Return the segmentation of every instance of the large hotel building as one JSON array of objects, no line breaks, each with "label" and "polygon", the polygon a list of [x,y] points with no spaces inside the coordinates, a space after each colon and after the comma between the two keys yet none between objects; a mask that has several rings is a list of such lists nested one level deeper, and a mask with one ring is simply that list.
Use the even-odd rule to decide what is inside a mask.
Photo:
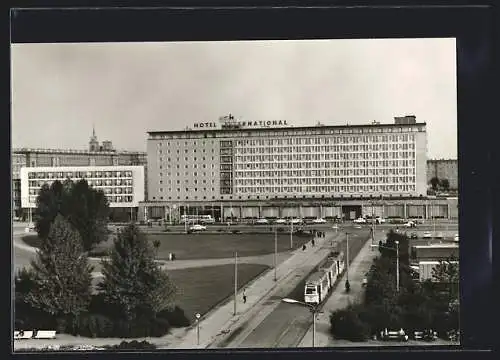
[{"label": "large hotel building", "polygon": [[142,203],[139,212],[145,218],[166,218],[194,212],[208,212],[219,218],[295,217],[338,217],[351,218],[371,212],[382,216],[421,217],[455,217],[457,212],[456,206],[434,201],[430,205],[425,199],[427,191],[427,141],[426,124],[417,122],[415,116],[396,117],[393,124],[372,123],[364,125],[293,127],[282,121],[237,122],[231,115],[224,118],[221,125],[212,122],[195,124],[193,128],[180,131],[154,131],[148,133],[147,149],[148,177],[147,185],[148,201]]}]

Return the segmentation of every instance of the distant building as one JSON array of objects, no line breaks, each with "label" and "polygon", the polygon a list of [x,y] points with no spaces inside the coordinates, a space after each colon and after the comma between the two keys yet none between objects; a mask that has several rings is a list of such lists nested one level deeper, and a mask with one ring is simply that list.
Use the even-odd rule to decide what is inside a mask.
[{"label": "distant building", "polygon": [[145,186],[144,177],[144,166],[76,166],[70,167],[67,166],[63,167],[25,167],[20,169],[21,205],[23,209],[33,209],[37,207],[36,203],[37,195],[42,185],[46,184],[51,185],[54,181],[58,180],[62,182],[67,179],[77,181],[81,179],[86,179],[91,187],[102,190],[108,199],[111,210],[111,218],[120,221],[128,221],[137,219],[137,210],[139,202],[144,201],[144,190]]},{"label": "distant building", "polygon": [[428,185],[433,177],[437,177],[439,180],[446,179],[449,181],[450,189],[454,190],[458,189],[458,159],[431,159],[427,161],[427,179]]},{"label": "distant building", "polygon": [[412,246],[411,253],[411,263],[418,263],[422,261],[439,261],[446,260],[452,257],[458,259],[459,255],[459,245],[455,243],[441,243],[443,244],[420,245]]},{"label": "distant building", "polygon": [[[436,280],[433,276],[433,272],[436,267],[442,263],[439,261],[420,261],[418,265],[419,280],[422,282],[427,280],[436,281]],[[459,264],[459,262],[457,261],[450,261],[450,264]]]},{"label": "distant building", "polygon": [[[107,166],[111,167],[122,166],[144,166],[144,184],[147,180],[147,157],[145,152],[129,151],[119,151],[114,149],[111,141],[104,141],[100,146],[96,135],[94,128],[89,143],[89,150],[44,149],[20,148],[12,150],[12,181],[13,217],[26,217],[27,213],[22,210],[21,184],[20,169],[24,167],[84,167],[88,166],[93,167]],[[147,187],[144,188],[144,198],[147,198]]]},{"label": "distant building", "polygon": [[414,115],[407,115],[403,117],[395,117],[395,124],[398,125],[405,125],[416,124],[416,116]]}]

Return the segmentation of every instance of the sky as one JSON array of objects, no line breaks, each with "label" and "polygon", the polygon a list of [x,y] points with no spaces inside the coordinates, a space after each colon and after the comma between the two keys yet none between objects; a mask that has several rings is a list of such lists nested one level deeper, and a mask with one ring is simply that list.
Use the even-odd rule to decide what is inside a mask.
[{"label": "sky", "polygon": [[248,41],[214,42],[110,43],[30,44],[11,44],[11,59],[12,147],[86,149],[94,125],[99,141],[110,140],[116,149],[146,151],[147,131],[181,130],[197,122],[218,121],[219,117],[230,113],[240,120],[287,120],[287,124],[296,126],[361,124],[373,122],[393,123],[396,116],[415,115],[418,122],[426,122],[428,135],[428,158],[457,158],[456,39],[362,39],[354,40]]}]

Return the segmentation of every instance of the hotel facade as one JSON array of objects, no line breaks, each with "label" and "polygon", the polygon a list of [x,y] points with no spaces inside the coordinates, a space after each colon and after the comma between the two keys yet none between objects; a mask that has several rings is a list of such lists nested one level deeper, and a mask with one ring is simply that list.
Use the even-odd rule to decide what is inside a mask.
[{"label": "hotel facade", "polygon": [[[148,201],[141,204],[139,211],[141,218],[166,218],[192,212],[212,213],[216,218],[301,217],[337,217],[352,218],[369,212],[383,216],[420,217],[454,217],[447,204],[424,203],[427,190],[427,136],[425,123],[417,123],[415,116],[396,117],[393,124],[372,123],[363,125],[296,127],[289,126],[286,121],[262,121],[246,122],[236,121],[230,116],[222,119],[220,127],[212,122],[195,124],[192,129],[181,131],[149,131],[147,145],[148,177],[147,185]],[[418,204],[402,203],[401,199],[416,202]]]}]

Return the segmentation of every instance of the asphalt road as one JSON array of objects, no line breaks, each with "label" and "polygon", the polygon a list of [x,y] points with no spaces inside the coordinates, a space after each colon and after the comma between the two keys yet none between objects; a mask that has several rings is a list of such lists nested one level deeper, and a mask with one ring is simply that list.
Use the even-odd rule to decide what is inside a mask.
[{"label": "asphalt road", "polygon": [[[266,305],[274,308],[270,313],[266,314],[266,309],[261,310],[261,315],[251,321],[252,323],[244,324],[230,340],[223,345],[229,348],[281,348],[296,347],[300,342],[308,330],[312,323],[312,316],[309,309],[299,305],[283,303],[281,299],[285,297],[289,297],[303,302],[303,291],[307,275],[297,285],[280,295],[270,299]],[[350,260],[354,259],[369,237],[369,231],[366,229],[351,229],[352,233],[349,238],[349,256]],[[346,253],[346,244],[345,239],[340,243],[340,248]],[[337,286],[344,286],[342,283]]]}]

